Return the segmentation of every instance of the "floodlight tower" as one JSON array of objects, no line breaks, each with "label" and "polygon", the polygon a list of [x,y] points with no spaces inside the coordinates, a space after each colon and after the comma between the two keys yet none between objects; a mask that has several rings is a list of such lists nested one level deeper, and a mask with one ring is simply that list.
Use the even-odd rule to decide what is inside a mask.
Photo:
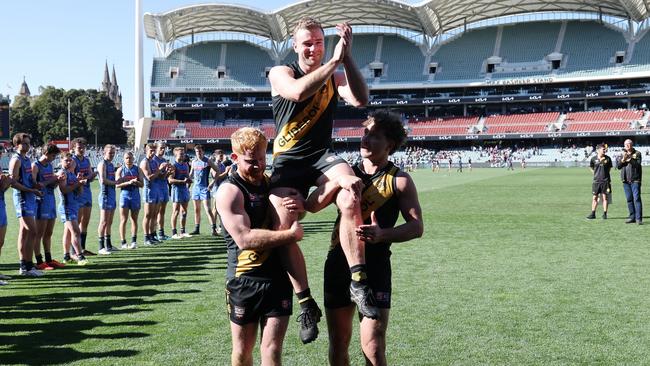
[{"label": "floodlight tower", "polygon": [[144,91],[142,51],[142,35],[143,25],[141,5],[141,0],[135,0],[135,101],[135,106],[134,125],[136,132],[136,149],[140,147],[137,143],[142,132],[143,125],[144,109],[143,95]]}]

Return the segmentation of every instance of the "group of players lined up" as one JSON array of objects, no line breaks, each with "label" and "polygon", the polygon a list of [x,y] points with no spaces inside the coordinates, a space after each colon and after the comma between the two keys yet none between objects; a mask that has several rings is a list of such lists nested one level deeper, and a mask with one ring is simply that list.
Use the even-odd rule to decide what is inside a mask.
[{"label": "group of players lined up", "polygon": [[[144,216],[142,225],[145,236],[144,245],[151,246],[169,239],[179,239],[200,233],[201,205],[205,208],[214,236],[218,235],[217,216],[211,201],[211,193],[231,170],[232,166],[224,167],[224,153],[220,150],[215,151],[214,161],[207,158],[201,145],[194,146],[196,157],[189,164],[183,147],[174,148],[174,162],[168,162],[164,157],[166,147],[165,143],[147,144],[145,150],[145,157],[138,166],[132,151],[124,151],[122,164],[113,164],[117,148],[113,145],[105,145],[102,158],[95,171],[85,153],[87,140],[79,138],[72,140],[72,152],[63,152],[55,145],[47,145],[42,149],[42,155],[34,162],[26,155],[30,150],[30,134],[18,133],[12,138],[15,151],[9,163],[9,174],[0,176],[0,247],[4,245],[7,222],[4,192],[12,186],[15,212],[20,224],[17,243],[20,263],[18,275],[39,278],[45,271],[63,267],[67,264],[87,265],[87,256],[96,255],[86,248],[87,230],[91,214],[93,198],[90,183],[98,178],[100,189],[98,199],[100,214],[98,229],[99,255],[108,255],[120,249],[112,245],[111,234],[114,214],[119,202],[121,249],[137,249],[138,215],[144,200]],[[62,241],[64,256],[61,262],[53,258],[51,253],[53,229],[57,218],[57,213],[64,225]],[[170,197],[170,185],[173,210],[171,218],[172,237],[165,235],[164,224],[166,207]],[[185,229],[189,199],[194,200],[195,230],[188,234]],[[131,238],[127,243],[126,228],[129,217],[131,222]],[[7,285],[10,276],[0,274],[0,285]],[[59,157],[60,169],[57,173],[52,163]],[[55,191],[58,187],[60,195],[59,204],[56,208]],[[181,226],[178,232],[177,227],[179,215]],[[116,192],[116,187],[120,189],[119,198]],[[143,198],[139,192],[143,186]]]}]

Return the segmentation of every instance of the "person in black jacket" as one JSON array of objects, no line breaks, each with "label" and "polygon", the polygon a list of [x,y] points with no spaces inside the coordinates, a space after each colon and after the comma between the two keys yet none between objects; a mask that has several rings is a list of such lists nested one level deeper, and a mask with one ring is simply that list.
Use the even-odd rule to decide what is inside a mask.
[{"label": "person in black jacket", "polygon": [[628,139],[624,143],[624,153],[617,163],[617,167],[621,172],[621,177],[628,206],[629,216],[625,223],[633,223],[642,224],[642,207],[641,194],[642,168],[641,164],[642,154],[638,151],[634,149],[632,140]]}]

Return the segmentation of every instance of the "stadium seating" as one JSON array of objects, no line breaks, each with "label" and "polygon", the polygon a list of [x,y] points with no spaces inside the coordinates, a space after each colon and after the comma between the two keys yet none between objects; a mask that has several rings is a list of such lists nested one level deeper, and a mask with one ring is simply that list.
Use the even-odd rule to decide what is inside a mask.
[{"label": "stadium seating", "polygon": [[393,82],[409,82],[426,81],[428,78],[428,74],[423,74],[425,58],[419,48],[413,43],[397,36],[383,35],[381,62],[383,62],[385,72],[380,81]]},{"label": "stadium seating", "polygon": [[609,131],[630,130],[630,123],[636,120],[640,120],[643,116],[643,111],[619,110],[612,111],[580,112],[569,113],[565,120],[567,127],[567,131],[571,132],[582,131]]},{"label": "stadium seating", "polygon": [[438,80],[462,80],[479,79],[484,70],[481,69],[483,65],[484,60],[491,56],[493,52],[496,39],[497,28],[493,27],[489,28],[469,31],[458,38],[446,44],[442,45],[438,51],[432,56],[431,62],[438,62],[438,68],[435,79]]},{"label": "stadium seating", "polygon": [[524,23],[508,26],[504,26],[503,31],[500,52],[500,56],[504,61],[511,62],[525,62],[542,60],[546,56],[554,51],[560,28],[560,23],[542,22],[533,22],[529,23]]},{"label": "stadium seating", "polygon": [[226,78],[231,80],[235,80],[245,85],[264,85],[267,81],[265,74],[265,68],[274,64],[268,53],[259,48],[244,42],[228,42],[226,50],[226,65],[227,69]]},{"label": "stadium seating", "polygon": [[628,47],[622,33],[606,27],[593,21],[573,21],[568,23],[561,51],[565,56],[566,60],[566,67],[560,70],[560,73],[604,69],[614,66],[611,60],[617,51],[625,51]]}]

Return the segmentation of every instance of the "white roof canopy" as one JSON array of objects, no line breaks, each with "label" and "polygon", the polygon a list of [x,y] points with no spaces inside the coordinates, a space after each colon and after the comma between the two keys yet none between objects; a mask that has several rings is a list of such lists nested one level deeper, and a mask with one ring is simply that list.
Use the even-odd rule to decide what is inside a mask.
[{"label": "white roof canopy", "polygon": [[392,0],[307,0],[270,12],[266,12],[240,5],[214,4],[193,5],[158,14],[144,13],[144,24],[147,37],[155,39],[160,42],[171,42],[179,38],[195,34],[211,32],[240,32],[259,36],[280,42],[290,38],[293,25],[302,17],[311,16],[319,20],[325,29],[345,21],[357,26],[382,26],[402,28],[431,36],[435,36],[467,24],[498,17],[539,12],[587,12],[618,17],[639,22],[645,20],[650,13],[650,0],[447,0],[430,0],[414,5]]}]

